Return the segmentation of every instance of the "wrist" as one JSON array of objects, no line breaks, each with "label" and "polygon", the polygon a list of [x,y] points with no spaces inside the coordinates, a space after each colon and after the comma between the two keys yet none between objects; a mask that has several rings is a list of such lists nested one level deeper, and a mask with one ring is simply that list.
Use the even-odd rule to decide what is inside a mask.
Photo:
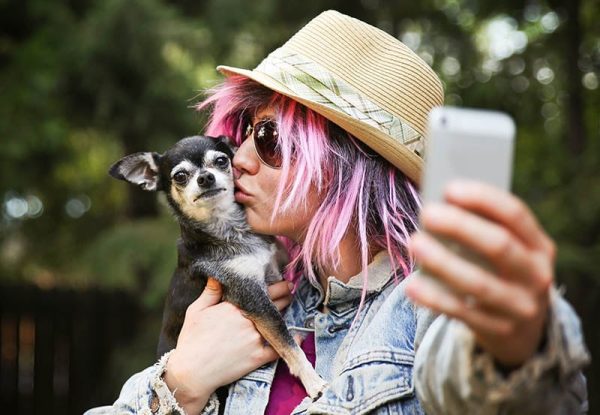
[{"label": "wrist", "polygon": [[186,415],[199,414],[206,405],[211,395],[215,389],[206,384],[199,384],[196,373],[194,381],[187,375],[185,371],[179,371],[177,365],[171,361],[176,356],[172,356],[167,363],[162,378],[180,406],[184,409]]}]

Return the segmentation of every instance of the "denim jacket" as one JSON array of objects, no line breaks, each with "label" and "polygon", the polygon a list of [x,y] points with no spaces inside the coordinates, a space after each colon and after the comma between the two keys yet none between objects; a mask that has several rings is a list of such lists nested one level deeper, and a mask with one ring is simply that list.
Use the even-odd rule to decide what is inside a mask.
[{"label": "denim jacket", "polygon": [[[552,290],[550,311],[544,348],[520,368],[505,375],[495,365],[491,356],[477,350],[472,333],[461,322],[433,314],[426,309],[415,307],[404,294],[404,281],[397,282],[392,273],[389,257],[381,252],[368,267],[367,290],[365,302],[354,320],[360,301],[363,279],[360,274],[343,283],[330,276],[325,293],[318,284],[313,285],[306,279],[301,282],[284,316],[288,327],[298,333],[315,332],[316,370],[329,384],[321,397],[314,401],[306,397],[292,414],[538,414],[578,414],[587,412],[587,390],[581,369],[590,359],[583,341],[579,320],[571,308],[556,291]],[[157,363],[127,380],[114,406],[91,409],[86,415],[109,414],[157,414],[184,413],[161,378],[168,358],[168,353]],[[221,409],[216,394],[212,395],[201,414],[263,414],[267,404],[277,361],[257,369],[230,385],[225,407]],[[322,303],[330,310],[326,313],[319,312]]]}]

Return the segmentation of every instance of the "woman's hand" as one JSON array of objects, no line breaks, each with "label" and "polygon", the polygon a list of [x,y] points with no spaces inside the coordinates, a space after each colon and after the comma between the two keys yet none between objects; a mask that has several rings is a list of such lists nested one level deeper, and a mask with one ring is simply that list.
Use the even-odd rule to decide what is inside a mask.
[{"label": "woman's hand", "polygon": [[[413,278],[407,285],[407,293],[414,301],[435,311],[463,321],[471,328],[480,347],[490,353],[499,363],[509,367],[518,367],[538,350],[543,336],[549,304],[549,289],[552,285],[555,254],[555,246],[526,205],[519,199],[509,193],[482,183],[468,181],[452,182],[445,191],[446,204],[425,206],[420,217],[425,231],[412,235],[410,248],[426,274],[446,284],[451,290],[444,290],[434,283],[423,278]],[[485,267],[466,260],[452,252],[433,238],[432,233],[457,242],[483,257],[490,265]]]},{"label": "woman's hand", "polygon": [[[210,277],[205,289],[198,299],[188,307],[176,348],[169,358],[164,378],[167,385],[171,391],[176,391],[175,397],[187,414],[198,414],[206,404],[211,394],[219,387],[230,383],[278,357],[277,353],[266,344],[251,321],[245,317],[240,309],[228,302],[221,302],[222,292],[220,283]],[[270,285],[268,290],[271,298],[280,311],[290,303],[291,299],[290,289],[286,280]]]}]

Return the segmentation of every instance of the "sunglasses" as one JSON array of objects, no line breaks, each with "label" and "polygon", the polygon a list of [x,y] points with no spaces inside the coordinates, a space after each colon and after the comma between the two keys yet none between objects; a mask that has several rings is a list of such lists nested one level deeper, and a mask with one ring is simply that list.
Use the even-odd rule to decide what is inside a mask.
[{"label": "sunglasses", "polygon": [[246,128],[245,133],[246,140],[251,135],[253,136],[255,149],[258,157],[262,163],[272,168],[279,169],[282,165],[282,154],[278,144],[278,132],[276,122],[270,119],[264,119],[257,122],[253,125],[249,123]]}]

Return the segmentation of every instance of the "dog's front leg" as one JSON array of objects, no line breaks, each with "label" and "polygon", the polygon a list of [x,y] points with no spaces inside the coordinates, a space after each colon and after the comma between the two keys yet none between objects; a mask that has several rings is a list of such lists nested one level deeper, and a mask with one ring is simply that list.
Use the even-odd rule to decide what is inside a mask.
[{"label": "dog's front leg", "polygon": [[223,299],[239,307],[244,312],[245,316],[253,322],[258,330],[265,339],[277,352],[289,367],[291,373],[300,379],[310,397],[314,399],[318,398],[327,384],[317,373],[288,330],[280,313],[270,299],[266,290],[266,285],[254,276],[243,276],[235,273],[220,264],[212,263],[203,265],[203,271],[212,276],[223,284]]},{"label": "dog's front leg", "polygon": [[257,329],[287,364],[291,374],[298,377],[301,381],[307,393],[311,398],[315,399],[319,397],[326,386],[326,382],[319,376],[300,347],[295,341],[287,329],[285,325],[284,321],[275,306],[269,300],[268,304],[260,305],[256,304],[257,308],[246,312],[249,319],[253,321]]}]

